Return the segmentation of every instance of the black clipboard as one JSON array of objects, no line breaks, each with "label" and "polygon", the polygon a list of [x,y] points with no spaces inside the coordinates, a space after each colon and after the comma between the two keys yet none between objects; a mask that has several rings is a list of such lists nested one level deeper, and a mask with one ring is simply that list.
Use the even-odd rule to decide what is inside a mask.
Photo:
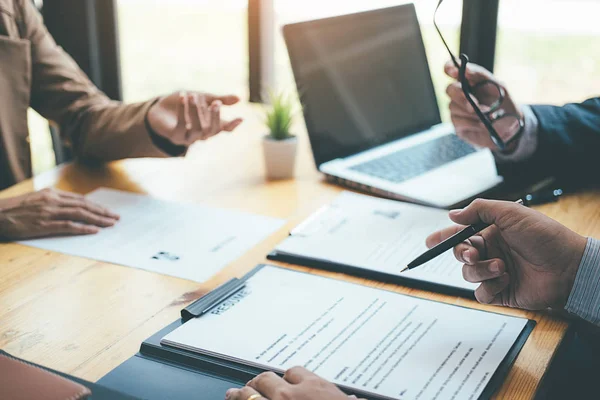
[{"label": "black clipboard", "polygon": [[[234,288],[242,289],[246,281],[267,265],[258,266],[241,278],[236,278],[222,285],[182,310],[182,318],[170,324],[143,342],[138,353],[109,373],[98,382],[104,386],[130,395],[151,400],[156,399],[164,399],[181,400],[193,398],[212,399],[224,399],[226,391],[233,387],[243,387],[251,378],[267,370],[246,366],[238,363],[167,346],[161,344],[162,338],[183,324],[197,313],[206,310],[223,302],[227,293],[235,293]],[[499,389],[518,355],[537,323],[530,319],[521,333],[492,377],[479,399],[488,399]],[[368,400],[381,400],[381,397],[367,397]],[[357,393],[361,398],[365,396],[361,393]]]}]

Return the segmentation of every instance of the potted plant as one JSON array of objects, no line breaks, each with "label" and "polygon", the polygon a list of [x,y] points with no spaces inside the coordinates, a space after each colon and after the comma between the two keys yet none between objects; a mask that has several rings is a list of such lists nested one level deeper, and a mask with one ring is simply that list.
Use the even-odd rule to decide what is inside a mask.
[{"label": "potted plant", "polygon": [[293,177],[294,173],[297,145],[297,138],[290,131],[294,116],[295,103],[292,97],[281,93],[270,93],[270,105],[266,107],[266,117],[265,122],[270,132],[263,138],[263,147],[267,179],[288,179]]}]

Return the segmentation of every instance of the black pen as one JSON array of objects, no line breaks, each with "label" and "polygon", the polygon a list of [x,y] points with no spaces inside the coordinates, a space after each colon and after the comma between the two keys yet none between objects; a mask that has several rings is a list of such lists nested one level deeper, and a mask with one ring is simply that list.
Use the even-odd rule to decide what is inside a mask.
[{"label": "black pen", "polygon": [[[462,230],[428,250],[411,262],[403,269],[399,272],[402,272],[416,268],[430,261],[461,243],[485,229],[491,225],[484,223],[479,223],[468,226]],[[516,203],[523,205],[523,200],[519,200]]]}]

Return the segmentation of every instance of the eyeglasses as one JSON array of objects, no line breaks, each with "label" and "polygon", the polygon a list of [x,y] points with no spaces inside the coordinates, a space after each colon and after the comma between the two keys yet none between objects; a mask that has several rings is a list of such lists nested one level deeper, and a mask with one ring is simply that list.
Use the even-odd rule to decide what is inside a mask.
[{"label": "eyeglasses", "polygon": [[460,54],[460,63],[450,49],[443,36],[437,24],[436,20],[437,14],[443,0],[439,0],[438,4],[435,10],[433,23],[442,41],[450,56],[453,63],[459,71],[459,79],[464,95],[476,114],[487,130],[493,142],[500,150],[504,150],[520,136],[524,129],[524,123],[521,117],[517,114],[506,112],[502,107],[506,94],[504,88],[499,84],[492,80],[484,80],[471,85],[466,77],[467,65],[470,59],[464,54]]}]

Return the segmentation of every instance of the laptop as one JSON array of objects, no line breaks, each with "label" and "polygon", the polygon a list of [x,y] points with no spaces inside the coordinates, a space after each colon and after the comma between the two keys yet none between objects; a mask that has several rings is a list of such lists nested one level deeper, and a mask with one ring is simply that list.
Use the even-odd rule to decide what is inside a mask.
[{"label": "laptop", "polygon": [[461,204],[497,186],[503,179],[498,175],[492,153],[486,149],[477,149],[460,140],[456,135],[451,124],[442,123],[414,4],[408,4],[390,8],[286,25],[283,30],[301,102],[315,162],[318,169],[334,182],[385,197],[444,208]]}]

